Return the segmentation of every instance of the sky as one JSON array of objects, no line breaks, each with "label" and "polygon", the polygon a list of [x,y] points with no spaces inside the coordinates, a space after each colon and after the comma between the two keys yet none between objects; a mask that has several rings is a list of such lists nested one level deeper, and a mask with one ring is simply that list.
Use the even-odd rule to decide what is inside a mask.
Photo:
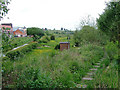
[{"label": "sky", "polygon": [[[31,27],[35,27],[44,28],[53,29],[60,30],[61,28],[62,27],[71,30],[75,30],[78,26],[80,22],[81,19],[89,15],[94,18],[94,19],[99,18],[99,14],[102,14],[106,6],[105,2],[111,1],[109,0],[12,0],[10,4],[8,6],[10,10],[8,13],[1,22],[2,23],[12,23],[13,25],[13,27],[24,27],[22,26]],[[9,20],[8,18],[9,16]]]}]

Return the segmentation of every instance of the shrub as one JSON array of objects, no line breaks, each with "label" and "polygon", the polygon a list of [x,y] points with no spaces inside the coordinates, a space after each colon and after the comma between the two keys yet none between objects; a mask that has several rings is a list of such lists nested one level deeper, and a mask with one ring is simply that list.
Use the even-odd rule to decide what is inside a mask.
[{"label": "shrub", "polygon": [[50,38],[51,40],[55,40],[55,36],[53,34]]},{"label": "shrub", "polygon": [[10,58],[6,56],[2,58],[2,61],[10,60]]},{"label": "shrub", "polygon": [[3,50],[1,51],[6,52],[14,48],[22,45],[30,42],[34,40],[33,39],[29,37],[20,37],[18,38],[13,38],[9,39],[9,41],[8,42],[4,42],[4,41],[3,39],[2,46]]},{"label": "shrub", "polygon": [[57,85],[58,88],[62,88],[75,87],[75,84],[73,80],[73,77],[70,71],[66,69],[62,69],[64,70],[61,70],[60,75],[59,75],[56,77]]},{"label": "shrub", "polygon": [[50,39],[48,36],[44,36],[40,39],[39,39],[38,43],[46,43],[51,40]]},{"label": "shrub", "polygon": [[34,50],[37,46],[37,43],[31,43],[23,47],[19,48],[18,49],[7,52],[6,56],[12,60],[14,60],[18,58],[20,56],[24,56],[24,54],[32,50],[33,48]]},{"label": "shrub", "polygon": [[[53,87],[54,87],[53,82],[49,74],[45,73],[38,69],[33,69],[35,68],[31,67],[30,68],[25,70],[22,74],[19,74],[19,78],[17,80],[18,84],[17,82],[17,88],[45,88],[50,87],[48,88]],[[25,83],[24,81],[25,79]]]},{"label": "shrub", "polygon": [[111,60],[113,60],[117,55],[118,57],[118,42],[114,43],[112,42],[108,42],[106,46],[105,45],[105,49],[110,59]]},{"label": "shrub", "polygon": [[57,49],[55,50],[60,49],[60,44],[57,44],[54,49]]},{"label": "shrub", "polygon": [[91,43],[99,44],[103,45],[107,43],[106,42],[108,38],[108,37],[99,30],[97,30],[94,28],[89,26],[85,26],[79,31],[75,31],[74,36],[74,41],[76,46],[78,46]]}]

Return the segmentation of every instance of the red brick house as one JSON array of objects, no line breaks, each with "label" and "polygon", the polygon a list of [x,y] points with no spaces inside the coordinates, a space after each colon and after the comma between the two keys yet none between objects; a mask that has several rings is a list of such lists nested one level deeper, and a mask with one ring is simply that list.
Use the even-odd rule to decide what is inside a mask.
[{"label": "red brick house", "polygon": [[23,30],[18,29],[12,33],[14,34],[12,35],[19,37],[23,37],[27,36],[26,32]]},{"label": "red brick house", "polygon": [[60,42],[60,51],[63,51],[65,49],[70,49],[70,43],[68,42]]},{"label": "red brick house", "polygon": [[0,29],[1,28],[3,33],[5,33],[10,37],[12,37],[13,33],[13,28],[12,23],[3,23],[0,25]]}]

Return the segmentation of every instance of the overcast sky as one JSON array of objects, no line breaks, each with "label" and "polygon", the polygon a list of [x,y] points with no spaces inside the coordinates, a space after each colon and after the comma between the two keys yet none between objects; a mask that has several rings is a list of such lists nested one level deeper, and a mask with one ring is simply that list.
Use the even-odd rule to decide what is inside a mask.
[{"label": "overcast sky", "polygon": [[[17,26],[35,27],[44,28],[54,29],[53,28],[59,29],[62,27],[67,29],[71,29],[72,30],[76,28],[80,21],[80,19],[88,15],[90,15],[95,18],[98,18],[101,13],[103,12],[105,7],[106,7],[105,2],[111,1],[109,0],[12,0],[10,5],[9,6],[10,10],[6,17],[2,20],[2,23],[12,23],[14,27]],[[9,19],[6,18],[9,17]]]}]

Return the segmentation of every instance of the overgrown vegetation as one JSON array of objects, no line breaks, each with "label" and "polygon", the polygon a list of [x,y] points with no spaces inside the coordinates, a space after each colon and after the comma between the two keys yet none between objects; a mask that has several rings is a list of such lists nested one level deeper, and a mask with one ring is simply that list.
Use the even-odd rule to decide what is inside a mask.
[{"label": "overgrown vegetation", "polygon": [[41,29],[36,27],[31,27],[33,28],[27,28],[27,35],[33,35],[33,40],[36,41],[42,37],[42,35],[43,37],[45,32]]},{"label": "overgrown vegetation", "polygon": [[105,56],[102,62],[98,71],[97,70],[95,77],[94,75],[94,80],[90,82],[87,83],[89,88],[118,88],[118,45],[117,43],[109,42],[108,42],[106,46],[105,44],[105,49],[107,54]]},{"label": "overgrown vegetation", "polygon": [[107,2],[107,7],[105,9],[104,13],[99,16],[101,17],[97,19],[98,28],[102,31],[105,32],[109,37],[110,35],[111,41],[113,41],[120,40],[120,38],[119,40],[120,36],[117,34],[120,34],[120,2],[109,2],[108,4]]},{"label": "overgrown vegetation", "polygon": [[[11,59],[9,60],[17,60],[19,56],[20,57],[22,57],[28,52],[33,50],[31,49],[35,49],[37,47],[37,43],[33,42],[35,43],[30,43],[27,45],[22,47],[15,50],[10,50],[12,51],[7,52],[6,56],[9,58]],[[3,59],[4,59],[4,58],[3,57]]]},{"label": "overgrown vegetation", "polygon": [[83,26],[83,28],[82,29],[78,31],[79,30],[75,31],[74,36],[74,41],[76,46],[79,46],[91,43],[101,45],[105,45],[107,40],[109,40],[109,38],[103,33],[101,31],[89,26]]},{"label": "overgrown vegetation", "polygon": [[[119,4],[115,3],[108,3],[107,7],[104,12],[97,21],[98,25],[98,29],[95,29],[95,28],[88,25],[87,26],[83,26],[81,30],[77,31],[75,31],[74,36],[70,35],[70,46],[76,45],[78,47],[72,47],[71,46],[69,50],[63,50],[61,53],[58,49],[59,49],[59,42],[69,41],[67,37],[65,37],[68,32],[69,31],[54,31],[56,30],[50,31],[47,35],[47,31],[43,37],[43,33],[39,32],[40,29],[36,28],[33,29],[38,29],[34,32],[35,31],[31,29],[28,29],[30,35],[34,35],[34,41],[37,41],[38,43],[33,43],[17,50],[10,52],[7,53],[7,57],[3,58],[2,66],[3,78],[3,87],[6,88],[60,88],[75,88],[77,84],[80,84],[82,79],[93,65],[101,59],[103,60],[100,64],[100,68],[98,68],[98,70],[95,75],[93,81],[86,81],[85,83],[87,84],[87,88],[118,88],[118,66],[119,61],[118,52],[119,48],[118,47],[118,41],[117,36],[119,28],[118,29],[119,19]],[[54,37],[52,37],[48,36],[53,34],[54,32],[55,36],[55,39],[50,39]],[[37,48],[35,50],[35,48],[37,44],[38,44]]]},{"label": "overgrown vegetation", "polygon": [[[74,48],[70,50],[66,50],[62,52],[58,52],[53,49],[55,48],[51,49],[50,47],[47,47],[43,49],[36,49],[31,52],[26,54],[23,58],[19,58],[19,60],[12,62],[8,60],[6,63],[4,60],[3,66],[4,74],[2,75],[9,75],[8,79],[6,77],[8,76],[4,76],[4,85],[6,80],[8,80],[14,76],[16,76],[16,78],[12,79],[11,82],[13,82],[9,85],[5,85],[8,87],[21,88],[53,88],[57,87],[61,88],[68,87],[76,87],[76,84],[79,83],[82,78],[92,66],[92,64],[93,64],[99,60],[103,56],[103,52],[102,48],[96,45],[92,45],[90,44],[80,48],[80,50],[76,48],[76,49]],[[11,68],[15,67],[14,68],[14,69]],[[7,64],[7,68],[6,66]],[[14,64],[15,63],[17,64]]]},{"label": "overgrown vegetation", "polygon": [[2,46],[3,50],[1,51],[6,52],[13,49],[14,48],[22,45],[33,41],[33,39],[29,37],[22,37],[18,38],[12,37],[14,38],[9,38],[7,35],[3,34],[2,35],[3,39],[2,37]]}]

